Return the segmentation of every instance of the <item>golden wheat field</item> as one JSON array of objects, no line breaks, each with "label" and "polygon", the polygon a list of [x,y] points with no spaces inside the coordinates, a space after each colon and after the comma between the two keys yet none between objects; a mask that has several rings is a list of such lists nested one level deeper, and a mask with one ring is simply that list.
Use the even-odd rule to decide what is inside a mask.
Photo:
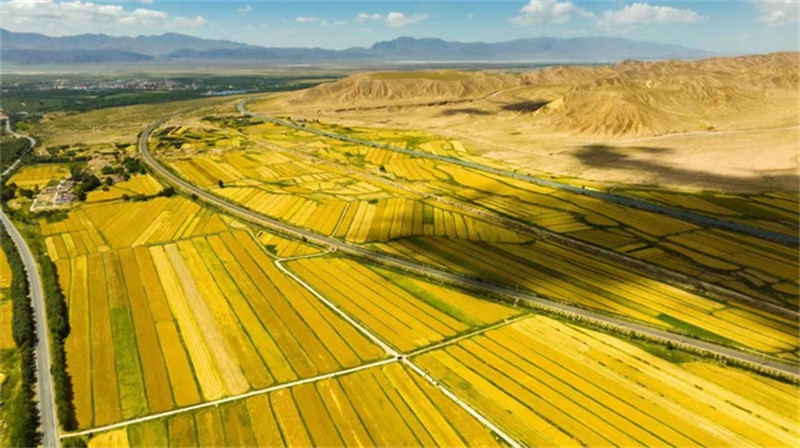
[{"label": "golden wheat field", "polygon": [[450,446],[500,446],[494,435],[479,422],[413,371],[396,362],[331,379],[300,385],[165,419],[155,420],[99,435],[90,442],[90,446],[128,447],[189,446]]},{"label": "golden wheat field", "polygon": [[633,344],[593,331],[537,316],[459,342],[444,349],[419,355],[418,363],[462,395],[471,397],[476,406],[529,446],[794,446],[798,437],[796,387],[702,361],[671,363]]},{"label": "golden wheat field", "polygon": [[56,181],[65,178],[70,174],[67,165],[57,164],[42,164],[33,166],[25,167],[11,177],[8,181],[9,184],[16,184],[18,187],[31,189],[35,187],[41,189],[48,185],[51,181]]},{"label": "golden wheat field", "polygon": [[[74,377],[75,406],[80,427],[93,427],[185,406],[347,368],[384,356],[380,350],[274,266],[265,249],[247,230],[230,230],[222,220],[181,197],[171,199],[157,198],[133,207],[128,203],[88,205],[70,213],[65,221],[41,222],[50,254],[56,264],[70,309],[71,332],[66,345],[68,370]],[[115,227],[116,222],[101,219],[113,207],[128,213],[153,214],[146,224],[134,230]],[[74,244],[95,237],[98,244]]]},{"label": "golden wheat field", "polygon": [[3,250],[0,250],[0,289],[7,288],[11,285],[12,277],[12,272],[8,260],[7,256]]}]

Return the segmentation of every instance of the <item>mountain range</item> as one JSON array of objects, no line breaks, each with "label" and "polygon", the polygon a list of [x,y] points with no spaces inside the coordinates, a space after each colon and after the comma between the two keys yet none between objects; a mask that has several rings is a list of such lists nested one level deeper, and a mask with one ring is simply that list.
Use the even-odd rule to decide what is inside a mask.
[{"label": "mountain range", "polygon": [[394,40],[377,42],[370,47],[354,47],[342,50],[256,46],[225,40],[206,39],[175,33],[148,36],[118,37],[101,34],[84,34],[60,37],[52,37],[37,33],[17,33],[0,28],[0,58],[3,62],[27,65],[40,64],[118,63],[152,61],[184,63],[194,61],[213,60],[217,62],[233,61],[296,62],[367,62],[438,61],[480,62],[613,62],[625,59],[693,59],[712,56],[711,52],[675,45],[606,37],[555,38],[545,37],[522,39],[496,43],[475,42],[471,43],[456,42],[433,38],[400,37]]}]

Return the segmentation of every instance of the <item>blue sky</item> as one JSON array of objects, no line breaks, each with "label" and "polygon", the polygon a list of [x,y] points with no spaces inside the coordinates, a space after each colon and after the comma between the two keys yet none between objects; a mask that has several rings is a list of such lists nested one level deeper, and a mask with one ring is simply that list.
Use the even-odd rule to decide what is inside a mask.
[{"label": "blue sky", "polygon": [[55,35],[67,35],[88,32],[131,36],[175,31],[202,37],[226,39],[267,46],[294,46],[336,48],[363,46],[401,36],[438,37],[449,40],[494,42],[537,36],[570,37],[603,35],[678,44],[709,50],[730,53],[752,53],[798,49],[798,0],[762,1],[612,1],[462,1],[374,2],[330,1],[323,2],[275,1],[217,2],[213,1],[109,1],[1,0],[2,26],[13,31],[29,31]]}]

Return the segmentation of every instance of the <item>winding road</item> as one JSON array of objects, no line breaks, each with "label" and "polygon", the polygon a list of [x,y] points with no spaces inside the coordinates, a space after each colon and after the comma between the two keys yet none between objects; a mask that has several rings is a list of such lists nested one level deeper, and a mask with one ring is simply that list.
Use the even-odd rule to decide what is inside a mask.
[{"label": "winding road", "polygon": [[[30,143],[30,147],[31,149],[35,147],[36,141],[32,137],[14,132],[10,126],[10,119],[6,118],[5,121],[5,132],[18,138],[26,138]],[[0,174],[0,179],[5,178],[7,175],[15,170],[21,162],[21,156],[10,166]]]},{"label": "winding road", "polygon": [[434,279],[475,291],[506,297],[538,309],[653,340],[666,341],[703,353],[711,354],[723,359],[773,371],[800,380],[800,372],[797,366],[790,365],[755,353],[746,352],[695,339],[560,302],[541,296],[481,281],[383,253],[378,252],[309,231],[254,212],[230,201],[217,196],[181,178],[163,166],[149,151],[149,135],[170,117],[165,117],[146,128],[139,137],[138,147],[143,159],[152,169],[176,188],[193,195],[204,202],[242,220],[323,246],[327,247],[351,256],[386,265],[421,276]]},{"label": "winding road", "polygon": [[512,171],[499,169],[465,160],[397,147],[380,143],[352,138],[344,135],[335,134],[290,122],[250,112],[244,107],[248,100],[243,100],[237,104],[237,109],[244,115],[288,127],[316,134],[328,138],[402,153],[416,157],[441,161],[497,175],[509,177],[546,187],[559,189],[586,196],[620,204],[626,206],[661,214],[703,225],[712,226],[771,240],[788,245],[800,246],[800,238],[796,235],[788,235],[695,213],[670,208],[635,198],[589,189],[551,180],[518,173]]}]

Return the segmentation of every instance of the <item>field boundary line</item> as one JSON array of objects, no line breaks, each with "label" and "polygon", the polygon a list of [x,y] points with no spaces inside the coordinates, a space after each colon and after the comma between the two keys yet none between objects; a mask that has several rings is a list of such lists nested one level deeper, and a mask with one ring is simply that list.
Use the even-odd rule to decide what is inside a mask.
[{"label": "field boundary line", "polygon": [[404,353],[404,356],[409,357],[417,356],[435,350],[440,349],[459,342],[459,341],[483,334],[483,333],[507,326],[515,323],[526,318],[530,317],[535,314],[529,310],[494,323],[487,326],[481,327],[475,330],[447,340]]},{"label": "field boundary line", "polygon": [[338,231],[340,227],[343,222],[344,218],[352,204],[352,202],[347,202],[346,206],[345,207],[342,211],[340,215],[339,219],[335,227],[332,231],[329,236],[333,237]]},{"label": "field boundary line", "polygon": [[[274,263],[282,272],[297,282],[340,316],[383,349],[388,354],[399,359],[402,355],[387,343],[364,327],[361,323],[357,321],[308,284],[301,279],[293,272],[282,264],[282,261],[292,261],[288,258],[275,260]],[[314,254],[314,256],[320,256],[324,254]],[[305,258],[310,258],[313,256],[305,256]]]},{"label": "field boundary line", "polygon": [[207,408],[230,402],[248,398],[283,389],[354,373],[359,371],[400,361],[398,358],[387,358],[354,367],[307,378],[250,391],[244,393],[206,402],[149,415],[133,419],[126,420],[103,426],[91,428],[79,431],[75,431],[61,434],[59,439],[87,435],[125,427],[135,424],[158,419],[196,410]]},{"label": "field boundary line", "polygon": [[[402,354],[395,350],[359,323],[313,288],[300,279],[292,272],[287,268],[281,265],[279,259],[274,262],[278,268],[290,276],[339,314],[363,333],[383,347],[389,353],[394,355],[393,360],[397,360],[406,365],[468,413],[501,438],[513,448],[520,448],[523,446],[513,438],[498,427],[469,404],[461,399],[418,366],[411,361],[406,354]],[[458,338],[448,341],[453,343]]]}]

